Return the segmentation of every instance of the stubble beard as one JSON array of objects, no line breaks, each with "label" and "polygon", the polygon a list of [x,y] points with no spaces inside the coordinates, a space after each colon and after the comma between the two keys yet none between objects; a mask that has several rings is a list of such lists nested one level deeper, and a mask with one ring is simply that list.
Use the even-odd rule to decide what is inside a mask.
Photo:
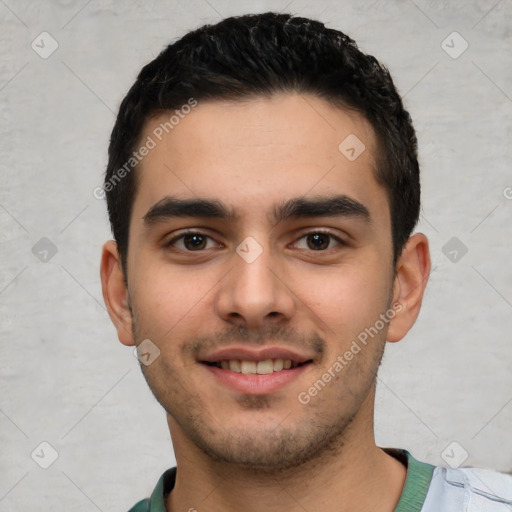
[{"label": "stubble beard", "polygon": [[302,421],[293,428],[278,426],[229,430],[217,431],[215,436],[209,435],[209,428],[202,417],[188,418],[179,417],[171,411],[167,411],[179,424],[186,436],[204,453],[213,461],[235,466],[248,472],[271,475],[294,473],[300,468],[306,466],[310,469],[315,465],[315,461],[326,462],[326,456],[336,456],[345,444],[343,440],[356,414],[345,415],[336,422],[323,424],[313,421]]},{"label": "stubble beard", "polygon": [[[375,372],[367,381],[363,389],[359,388],[357,396],[350,393],[347,400],[336,402],[331,401],[329,408],[339,410],[338,415],[332,413],[322,414],[322,407],[314,409],[306,416],[302,414],[292,427],[284,425],[286,421],[289,425],[296,411],[290,412],[289,417],[284,410],[282,424],[275,424],[245,427],[230,427],[222,423],[222,419],[212,417],[203,403],[191,395],[185,401],[178,385],[175,392],[167,393],[164,385],[157,385],[143,367],[143,373],[154,396],[168,414],[177,424],[182,432],[193,444],[213,461],[236,466],[250,473],[265,475],[284,476],[291,473],[298,473],[301,468],[310,470],[320,463],[324,464],[327,460],[340,454],[350,434],[352,423],[368,395],[373,392],[371,399],[372,408],[375,390],[377,365]],[[269,398],[264,396],[245,396],[236,401],[243,411],[261,411],[263,416],[269,407]]]},{"label": "stubble beard", "polygon": [[[310,470],[318,464],[325,464],[327,458],[335,457],[340,454],[350,434],[350,428],[362,404],[370,396],[373,405],[377,372],[382,360],[385,340],[375,340],[380,346],[351,377],[363,376],[364,382],[359,382],[357,390],[350,390],[351,382],[344,378],[347,391],[344,398],[338,402],[331,397],[328,411],[319,406],[323,400],[329,402],[329,393],[323,397],[321,393],[315,400],[314,407],[307,417],[301,416],[293,427],[283,425],[288,418],[284,410],[282,424],[263,425],[259,428],[226,428],[221,419],[210,416],[200,397],[189,394],[183,385],[187,376],[167,367],[163,379],[158,379],[148,366],[140,365],[149,387],[156,399],[190,441],[213,461],[235,466],[247,472],[262,475],[283,476],[305,470]],[[263,416],[273,402],[270,397],[245,395],[236,400],[242,410],[261,411]],[[138,343],[143,340],[134,319],[133,326]],[[178,379],[182,380],[180,384],[169,389],[168,382]],[[332,413],[332,409],[339,410],[338,415]],[[289,414],[291,419],[294,413],[293,409]]]}]

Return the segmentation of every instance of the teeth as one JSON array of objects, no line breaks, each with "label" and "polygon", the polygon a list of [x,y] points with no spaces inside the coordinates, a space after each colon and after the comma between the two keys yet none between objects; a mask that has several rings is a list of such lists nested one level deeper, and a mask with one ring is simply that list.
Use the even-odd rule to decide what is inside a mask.
[{"label": "teeth", "polygon": [[241,373],[241,366],[240,361],[236,360],[230,360],[229,363],[229,369],[235,372],[240,373]]},{"label": "teeth", "polygon": [[258,362],[256,369],[256,373],[257,373],[261,375],[273,373],[273,361],[271,360],[265,360],[267,361],[262,361]]},{"label": "teeth", "polygon": [[276,359],[274,362],[273,366],[273,370],[276,371],[281,371],[284,367],[284,363],[282,359]]},{"label": "teeth", "polygon": [[244,374],[253,374],[257,373],[257,366],[256,362],[252,361],[241,361],[241,373]]},{"label": "teeth", "polygon": [[293,364],[291,360],[276,359],[274,360],[269,359],[264,361],[259,362],[238,360],[223,360],[216,364],[223,369],[228,369],[235,372],[245,374],[255,374],[264,375],[298,366],[297,364]]}]

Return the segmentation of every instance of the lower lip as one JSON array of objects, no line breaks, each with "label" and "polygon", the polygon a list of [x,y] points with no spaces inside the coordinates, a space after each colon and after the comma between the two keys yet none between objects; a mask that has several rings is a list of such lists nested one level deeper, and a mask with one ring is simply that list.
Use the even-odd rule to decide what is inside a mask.
[{"label": "lower lip", "polygon": [[299,377],[308,367],[312,363],[307,363],[292,369],[284,370],[265,375],[253,374],[244,374],[222,369],[215,366],[212,366],[201,363],[217,379],[224,385],[240,393],[257,395],[273,393]]}]

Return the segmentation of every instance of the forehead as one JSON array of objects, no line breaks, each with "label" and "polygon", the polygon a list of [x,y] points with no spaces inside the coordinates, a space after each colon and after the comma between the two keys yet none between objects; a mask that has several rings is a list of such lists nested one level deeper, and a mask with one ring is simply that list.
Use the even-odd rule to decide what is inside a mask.
[{"label": "forehead", "polygon": [[161,114],[147,121],[140,143],[153,147],[137,167],[138,185],[133,212],[136,217],[142,218],[149,208],[168,195],[186,198],[207,197],[221,201],[230,207],[240,219],[260,212],[266,214],[278,203],[293,197],[312,195],[318,196],[336,193],[348,195],[382,216],[388,209],[385,191],[374,178],[376,139],[370,124],[361,115],[334,107],[326,101],[310,95],[294,94],[277,94],[269,98],[258,97],[241,101],[199,101],[195,107]]}]

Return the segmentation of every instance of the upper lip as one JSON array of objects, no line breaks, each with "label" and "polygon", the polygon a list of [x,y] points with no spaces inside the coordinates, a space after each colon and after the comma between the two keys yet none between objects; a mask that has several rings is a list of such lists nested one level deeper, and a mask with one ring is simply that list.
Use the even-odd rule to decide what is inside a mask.
[{"label": "upper lip", "polygon": [[202,362],[218,362],[224,360],[235,360],[252,361],[256,362],[274,359],[290,360],[295,363],[303,363],[313,359],[313,357],[284,347],[270,346],[255,348],[250,348],[246,346],[230,346],[207,353],[198,359]]}]

